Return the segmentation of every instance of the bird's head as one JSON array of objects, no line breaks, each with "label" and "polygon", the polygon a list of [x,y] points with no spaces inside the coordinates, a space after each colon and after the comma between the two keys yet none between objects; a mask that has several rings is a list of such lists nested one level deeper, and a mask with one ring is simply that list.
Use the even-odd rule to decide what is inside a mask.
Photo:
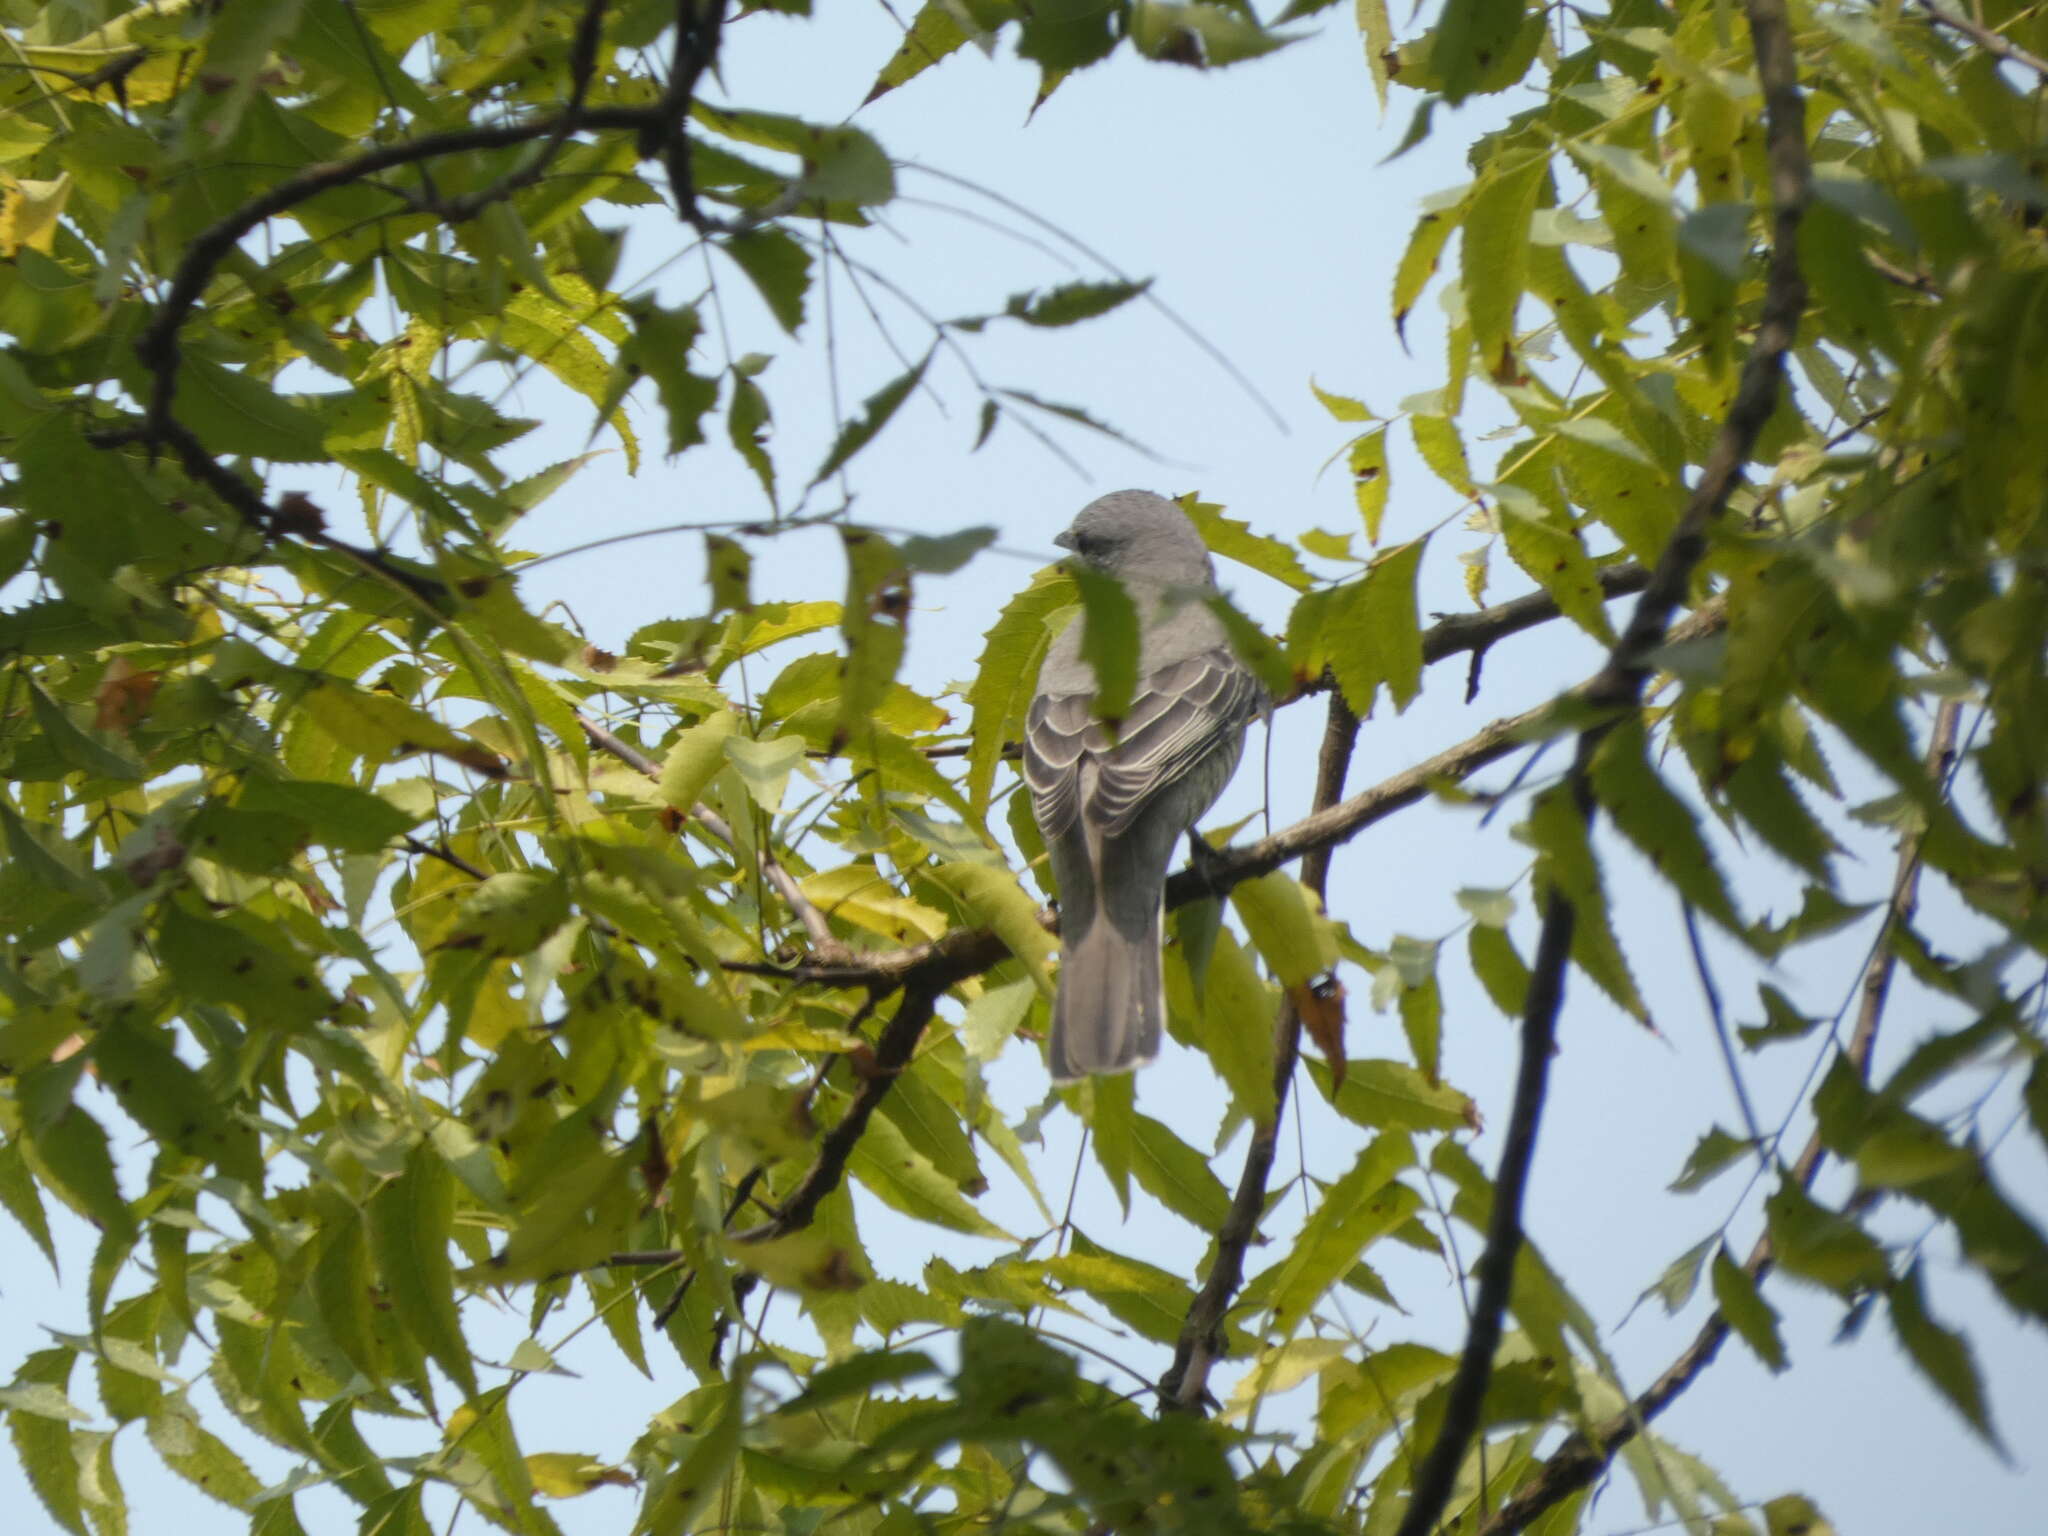
[{"label": "bird's head", "polygon": [[1177,503],[1143,490],[1126,490],[1102,496],[1084,508],[1054,542],[1094,568],[1127,581],[1136,580],[1174,586],[1213,586],[1214,574],[1206,548],[1197,529]]}]

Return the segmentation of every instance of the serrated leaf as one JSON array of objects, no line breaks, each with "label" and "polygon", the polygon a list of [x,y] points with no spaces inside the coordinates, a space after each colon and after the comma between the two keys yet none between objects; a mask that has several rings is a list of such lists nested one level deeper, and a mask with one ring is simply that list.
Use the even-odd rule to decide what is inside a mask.
[{"label": "serrated leaf", "polygon": [[963,1195],[958,1184],[933,1165],[886,1116],[871,1117],[848,1162],[848,1170],[884,1203],[919,1221],[967,1235],[1015,1241],[991,1222]]},{"label": "serrated leaf", "polygon": [[1476,922],[1467,934],[1468,954],[1475,975],[1495,1007],[1509,1018],[1520,1018],[1525,1010],[1530,973],[1505,930]]},{"label": "serrated leaf", "polygon": [[984,636],[983,650],[966,696],[971,710],[967,778],[968,800],[977,816],[985,814],[992,797],[995,772],[1004,744],[1019,738],[1043,657],[1052,637],[1049,620],[1078,600],[1071,578],[1061,566],[1040,571],[1029,586],[1010,600]]},{"label": "serrated leaf", "polygon": [[981,863],[952,862],[927,869],[926,876],[955,899],[978,922],[991,929],[1023,964],[1044,995],[1051,997],[1050,962],[1055,940],[1039,922],[1039,909],[1010,870]]},{"label": "serrated leaf", "polygon": [[1415,1159],[1407,1136],[1391,1131],[1377,1137],[1361,1151],[1350,1169],[1325,1188],[1282,1264],[1268,1298],[1274,1326],[1283,1338],[1297,1332],[1318,1300],[1349,1271],[1371,1244],[1413,1216],[1422,1203],[1419,1195],[1395,1177]]},{"label": "serrated leaf", "polygon": [[810,284],[811,256],[798,241],[784,231],[772,228],[750,231],[727,239],[718,247],[745,272],[782,328],[793,337],[804,322],[804,303]]},{"label": "serrated leaf", "polygon": [[657,787],[663,801],[677,811],[689,813],[699,801],[708,785],[728,760],[725,747],[739,727],[738,719],[732,712],[721,709],[680,732],[666,754]]},{"label": "serrated leaf", "polygon": [[1188,1145],[1161,1122],[1135,1112],[1131,1117],[1131,1171],[1141,1188],[1166,1207],[1206,1233],[1218,1232],[1230,1211],[1230,1197],[1210,1167],[1208,1159]]},{"label": "serrated leaf", "polygon": [[1314,1059],[1306,1064],[1320,1091],[1346,1119],[1374,1130],[1447,1131],[1476,1129],[1479,1123],[1477,1108],[1469,1096],[1445,1084],[1433,1083],[1410,1063],[1379,1059],[1353,1059],[1347,1063],[1343,1084],[1333,1092],[1330,1069]]},{"label": "serrated leaf", "polygon": [[1782,1182],[1766,1203],[1767,1226],[1777,1262],[1786,1272],[1846,1295],[1861,1290],[1882,1287],[1889,1276],[1882,1246],[1850,1218],[1819,1205],[1794,1183]]},{"label": "serrated leaf", "polygon": [[1397,336],[1405,337],[1405,322],[1415,303],[1437,270],[1442,251],[1450,236],[1462,224],[1463,204],[1439,210],[1425,211],[1419,218],[1397,266],[1392,296],[1392,316]]},{"label": "serrated leaf", "polygon": [[203,1492],[234,1509],[246,1509],[264,1486],[235,1452],[202,1425],[190,1403],[180,1394],[165,1394],[147,1420],[147,1438],[167,1467]]},{"label": "serrated leaf", "polygon": [[1916,1263],[1887,1288],[1888,1315],[1902,1346],[1917,1368],[1983,1440],[2002,1455],[2003,1449],[1993,1424],[1983,1384],[1966,1337],[1936,1321],[1926,1309],[1921,1264]]},{"label": "serrated leaf", "polygon": [[423,1141],[413,1148],[402,1172],[376,1193],[368,1208],[371,1243],[382,1285],[382,1303],[390,1307],[415,1341],[471,1396],[478,1391],[475,1374],[456,1304],[452,1263],[448,1251],[453,1236],[455,1178],[447,1163],[430,1143]]},{"label": "serrated leaf", "polygon": [[1296,591],[1304,591],[1314,585],[1314,578],[1305,570],[1293,549],[1279,540],[1252,532],[1248,523],[1225,516],[1220,505],[1202,502],[1192,493],[1178,498],[1178,503],[1194,523],[1208,548],[1215,554],[1237,562],[1283,583]]},{"label": "serrated leaf", "polygon": [[1717,1306],[1728,1323],[1772,1373],[1782,1372],[1787,1364],[1786,1352],[1778,1331],[1776,1314],[1763,1299],[1753,1277],[1735,1262],[1724,1244],[1716,1251],[1711,1268],[1711,1285]]},{"label": "serrated leaf", "polygon": [[1420,558],[1427,541],[1419,540],[1388,550],[1377,558],[1363,579],[1334,589],[1324,616],[1322,640],[1331,668],[1350,706],[1361,718],[1369,716],[1380,684],[1385,683],[1397,709],[1404,709],[1419,690],[1423,661],[1416,591]]},{"label": "serrated leaf", "polygon": [[878,390],[865,401],[860,415],[842,426],[823,462],[808,483],[813,487],[839,471],[881,431],[920,382],[931,360],[932,353],[928,352],[917,364]]},{"label": "serrated leaf", "polygon": [[1225,928],[1217,932],[1191,1022],[1198,1046],[1206,1053],[1229,1088],[1233,1109],[1261,1126],[1271,1119],[1275,1101],[1273,1077],[1274,1048],[1271,1024],[1275,1011],[1274,992],[1257,975],[1249,955]]},{"label": "serrated leaf", "polygon": [[1736,1137],[1716,1125],[1701,1135],[1677,1179],[1669,1186],[1673,1192],[1690,1193],[1698,1190],[1733,1163],[1748,1154],[1756,1144],[1749,1139]]},{"label": "serrated leaf", "polygon": [[802,736],[787,735],[757,740],[738,734],[727,734],[722,740],[724,754],[736,769],[749,794],[763,811],[772,816],[780,813],[786,798],[789,777],[805,759],[807,744]]},{"label": "serrated leaf", "polygon": [[1461,269],[1468,321],[1482,366],[1495,373],[1512,372],[1517,312],[1527,280],[1526,261],[1529,227],[1539,193],[1547,179],[1548,155],[1535,152],[1507,152],[1489,163],[1474,186],[1465,206]]},{"label": "serrated leaf", "polygon": [[1592,776],[1596,796],[1615,824],[1683,898],[1737,937],[1746,936],[1711,848],[1706,844],[1693,811],[1672,791],[1650,761],[1648,738],[1639,717],[1631,715],[1618,723],[1601,744],[1594,761]]}]

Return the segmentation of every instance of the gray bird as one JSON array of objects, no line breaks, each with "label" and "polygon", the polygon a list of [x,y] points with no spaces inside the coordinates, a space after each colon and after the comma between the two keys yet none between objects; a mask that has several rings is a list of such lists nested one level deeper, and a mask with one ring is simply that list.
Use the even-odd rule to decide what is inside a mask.
[{"label": "gray bird", "polygon": [[1080,651],[1083,622],[1078,618],[1050,645],[1029,711],[1023,747],[1024,778],[1059,891],[1063,957],[1053,1015],[1049,1065],[1055,1082],[1132,1069],[1157,1055],[1164,1023],[1161,930],[1165,878],[1176,844],[1216,799],[1236,769],[1246,726],[1265,704],[1259,684],[1233,651],[1222,624],[1201,599],[1215,590],[1214,571],[1200,535],[1179,506],[1151,492],[1131,490],[1109,494],[1087,505],[1055,542],[1123,584],[1138,612],[1140,644],[1137,685],[1129,713],[1115,727],[1094,717],[1095,673]]}]

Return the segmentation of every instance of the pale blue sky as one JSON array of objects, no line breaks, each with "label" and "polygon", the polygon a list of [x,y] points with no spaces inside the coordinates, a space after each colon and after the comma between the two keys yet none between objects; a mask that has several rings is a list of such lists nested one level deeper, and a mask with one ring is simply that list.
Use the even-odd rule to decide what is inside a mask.
[{"label": "pale blue sky", "polygon": [[[999,326],[968,342],[988,379],[1085,406],[1169,460],[1158,465],[1101,438],[1061,434],[1093,478],[1087,484],[1011,425],[971,456],[977,405],[956,363],[942,360],[931,377],[950,414],[916,398],[853,472],[858,519],[936,533],[978,523],[1000,528],[1004,549],[917,589],[907,679],[930,690],[967,677],[992,614],[1052,551],[1051,536],[1089,496],[1127,485],[1201,493],[1268,533],[1357,529],[1347,474],[1318,471],[1346,439],[1308,393],[1310,377],[1386,412],[1442,377],[1434,298],[1409,322],[1410,356],[1394,341],[1386,296],[1421,196],[1464,179],[1463,148],[1502,103],[1438,112],[1435,138],[1387,166],[1414,100],[1398,92],[1384,121],[1342,7],[1312,40],[1260,63],[1213,75],[1120,59],[1072,80],[1026,125],[1033,73],[1012,58],[964,53],[856,116],[895,156],[995,188],[1140,276],[1248,377],[1289,424],[1283,434],[1199,348],[1146,306],[1067,332]],[[1662,1426],[1749,1499],[1805,1491],[1849,1533],[2032,1531],[2048,1501],[2042,1334],[2014,1326],[1938,1235],[1929,1250],[1936,1310],[1970,1330],[2014,1464],[2001,1467],[1909,1371],[1881,1319],[1838,1347],[1834,1301],[1774,1279],[1795,1368],[1773,1380],[1735,1343]],[[1624,851],[1615,863],[1617,916],[1663,1035],[1647,1035],[1574,977],[1530,1205],[1530,1229],[1604,1330],[1615,1330],[1639,1291],[1729,1212],[1741,1171],[1686,1200],[1664,1193],[1700,1130],[1738,1123],[1668,894]],[[1423,807],[1371,831],[1338,855],[1331,904],[1366,944],[1454,931],[1457,887],[1507,884],[1523,865],[1504,825]],[[879,5],[841,2],[816,24],[759,15],[731,29],[723,70],[730,101],[828,120],[855,108],[896,34]],[[1008,293],[1089,275],[950,212],[904,205],[851,248],[941,317],[997,308]],[[527,524],[521,542],[540,551],[634,528],[762,515],[760,492],[730,450],[718,445],[627,479],[616,454],[589,469]],[[1463,667],[1441,668],[1406,715],[1367,723],[1352,778],[1359,788],[1584,674],[1595,649],[1556,625],[1517,654],[1492,657],[1478,702],[1462,704]],[[600,645],[703,603],[698,537],[683,533],[552,562],[526,581],[529,601],[564,599]],[[690,1385],[679,1367],[646,1384],[595,1333],[564,1362],[584,1375],[522,1387],[525,1448],[621,1454],[648,1414]],[[819,298],[800,347],[779,336],[730,266],[716,268],[734,352],[780,352],[765,381],[782,414],[774,446],[786,486],[805,480],[831,435]],[[1463,975],[1460,940],[1446,954],[1445,1074],[1480,1101],[1490,1126],[1471,1146],[1490,1169],[1505,1116],[1515,1034]],[[72,1231],[60,1287],[18,1237],[0,1325],[0,1364],[38,1346],[42,1325],[78,1330],[86,1248]],[[1402,1249],[1373,1255],[1411,1317],[1379,1317],[1355,1295],[1344,1306],[1377,1343],[1414,1336],[1453,1348],[1461,1330],[1456,1292],[1442,1267]],[[1095,1238],[1192,1275],[1204,1243],[1138,1195],[1127,1227],[1092,1160],[1081,1166],[1077,1220]],[[138,1533],[219,1528],[230,1515],[164,1475],[131,1427],[119,1453]],[[1173,1046],[1139,1081],[1139,1106],[1208,1146],[1221,1106],[1207,1063]],[[836,596],[843,577],[831,534],[757,545],[756,595]],[[845,412],[899,370],[843,279],[835,277],[836,360]],[[1698,1298],[1675,1323],[1648,1305],[1608,1339],[1628,1384],[1639,1389],[1684,1345],[1705,1312]],[[1275,823],[1299,813],[1321,714],[1310,704],[1283,714],[1270,760]],[[1814,1012],[1831,1012],[1854,976],[1867,935],[1805,950],[1779,984]],[[530,445],[533,466],[580,451],[588,407],[531,384],[509,403],[550,422]],[[1455,509],[1401,443],[1387,535],[1417,534]],[[914,1283],[926,1239],[864,1203],[862,1220],[879,1268]],[[1747,1066],[1761,1116],[1775,1124],[1813,1057],[1799,1046]],[[1455,555],[1477,537],[1452,527],[1436,537],[1424,568],[1424,610],[1465,607]],[[2023,1129],[1998,1154],[2006,1187],[2038,1213],[2048,1206],[2048,1161]],[[1312,1101],[1299,1143],[1309,1171],[1329,1179],[1349,1165],[1353,1138]],[[1351,1054],[1402,1056],[1397,1022],[1367,1007],[1368,981],[1352,975]],[[1020,1113],[1046,1090],[1036,1054],[1013,1044],[993,1074],[998,1101]],[[1922,991],[1900,987],[1879,1058],[1891,1061],[1940,1014]],[[622,1530],[631,1494],[609,1491],[553,1507],[568,1531]],[[1018,216],[909,168],[900,189],[1028,231]],[[1041,1183],[1056,1204],[1074,1164],[1075,1121],[1050,1116]],[[642,273],[678,248],[674,225],[640,220],[621,275]],[[1223,578],[1247,609],[1274,622],[1286,609],[1278,586],[1234,567]],[[1863,832],[1849,881],[1867,895],[1889,883],[1891,850]],[[1618,1485],[1586,1525],[1610,1536],[1643,1523],[1631,1489]],[[1736,867],[1761,906],[1796,900],[1796,885],[1754,859]],[[1255,747],[1216,820],[1257,810],[1266,786]],[[354,1525],[339,1498],[301,1496],[300,1517],[315,1536]],[[1714,947],[1735,1017],[1756,1014],[1742,962]],[[986,1201],[993,1220],[1031,1231],[1029,1205],[1001,1179]],[[35,1510],[10,1457],[0,1457],[0,1507]],[[875,296],[906,351],[923,351],[921,323]],[[704,269],[692,254],[663,279],[672,298],[696,292]],[[1739,1254],[1757,1230],[1752,1209],[1730,1228]],[[1242,1146],[1230,1146],[1215,1166],[1234,1185]],[[1155,1377],[1158,1352],[1129,1346],[1124,1353]],[[1493,596],[1524,590],[1501,561]],[[1297,1166],[1291,1132],[1278,1171]]]}]

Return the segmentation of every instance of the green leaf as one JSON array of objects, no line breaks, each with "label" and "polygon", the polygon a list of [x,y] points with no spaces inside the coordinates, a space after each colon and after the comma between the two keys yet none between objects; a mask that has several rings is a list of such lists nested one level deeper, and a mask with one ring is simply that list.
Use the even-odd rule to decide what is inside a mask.
[{"label": "green leaf", "polygon": [[562,876],[551,871],[518,870],[496,873],[470,887],[460,900],[454,926],[440,942],[443,948],[476,950],[495,957],[528,955],[569,919],[568,887]]},{"label": "green leaf", "polygon": [[1587,828],[1566,785],[1557,785],[1536,797],[1526,829],[1527,839],[1538,849],[1537,884],[1541,892],[1555,886],[1572,904],[1575,915],[1572,937],[1572,959],[1621,1008],[1639,1021],[1647,1022],[1648,1014],[1613,931],[1599,865],[1592,853]]},{"label": "green leaf", "polygon": [[1047,1260],[1046,1277],[1066,1289],[1079,1290],[1101,1304],[1114,1318],[1155,1343],[1172,1344],[1177,1340],[1195,1296],[1187,1281],[1135,1258],[1101,1251],[1076,1232],[1075,1251]]},{"label": "green leaf", "polygon": [[308,688],[299,706],[346,758],[382,764],[425,752],[440,755],[487,778],[502,778],[508,767],[496,753],[389,693],[364,691],[326,673],[307,678]]},{"label": "green leaf", "polygon": [[863,106],[900,86],[959,49],[970,39],[962,21],[969,13],[965,6],[944,0],[925,0],[903,36],[900,46],[880,70]]},{"label": "green leaf", "polygon": [[757,805],[769,815],[779,814],[783,807],[790,775],[804,760],[808,745],[801,736],[787,735],[757,741],[736,733],[722,737],[723,750]]},{"label": "green leaf", "polygon": [[1420,411],[1410,416],[1410,430],[1418,451],[1426,464],[1440,481],[1462,497],[1471,497],[1477,494],[1462,436],[1453,420],[1448,416]]},{"label": "green leaf", "polygon": [[260,1028],[301,1029],[331,1014],[338,1005],[312,963],[283,930],[244,910],[203,918],[189,913],[181,900],[163,908],[156,937],[157,955],[182,993],[195,1000],[229,1004]]},{"label": "green leaf", "polygon": [[690,355],[702,331],[702,322],[693,308],[670,309],[647,300],[632,311],[633,335],[619,355],[623,378],[609,383],[598,397],[601,418],[624,430],[624,417],[618,410],[618,395],[641,375],[653,378],[666,419],[668,452],[671,458],[704,441],[702,418],[717,402],[718,382],[690,371]]},{"label": "green leaf", "polygon": [[1724,1244],[1716,1251],[1711,1270],[1711,1283],[1715,1301],[1724,1318],[1772,1373],[1783,1372],[1788,1362],[1773,1309],[1764,1301],[1754,1280],[1746,1270],[1737,1264]]},{"label": "green leaf", "polygon": [[1557,601],[1560,611],[1604,644],[1613,644],[1613,631],[1606,614],[1605,595],[1580,534],[1561,507],[1551,506],[1520,485],[1503,482],[1493,485],[1504,541],[1513,560]]},{"label": "green leaf", "polygon": [[1031,326],[1045,328],[1064,327],[1109,313],[1148,291],[1152,281],[1075,282],[1059,286],[1041,294],[1030,292],[1012,295],[1004,311],[1005,316],[1018,319]]},{"label": "green leaf", "polygon": [[1369,542],[1377,545],[1391,491],[1390,469],[1387,460],[1386,429],[1383,425],[1354,439],[1347,456],[1347,464],[1353,480],[1354,494]]},{"label": "green leaf", "polygon": [[1915,1263],[1905,1274],[1892,1282],[1886,1292],[1890,1320],[1902,1346],[1917,1368],[1986,1443],[2003,1456],[2004,1451],[1992,1422],[1982,1382],[1966,1338],[1936,1321],[1926,1310],[1921,1263]]},{"label": "green leaf", "polygon": [[1851,1219],[1818,1205],[1795,1183],[1786,1180],[1766,1203],[1767,1227],[1778,1264],[1788,1273],[1806,1279],[1843,1295],[1884,1286],[1890,1275],[1880,1244]]},{"label": "green leaf", "polygon": [[50,1191],[111,1236],[133,1235],[135,1220],[120,1193],[106,1134],[98,1122],[75,1104],[66,1104],[46,1125],[25,1127],[20,1134],[32,1170]]},{"label": "green leaf", "polygon": [[68,712],[30,678],[27,683],[30,707],[38,729],[49,746],[64,762],[93,776],[121,780],[140,780],[146,776],[142,765],[126,753],[107,744],[95,733],[89,733],[74,723]]},{"label": "green leaf", "polygon": [[167,1467],[211,1497],[235,1509],[247,1509],[264,1486],[231,1448],[200,1424],[196,1411],[181,1393],[165,1394],[147,1420],[147,1438]]},{"label": "green leaf", "polygon": [[1015,1241],[987,1219],[962,1193],[957,1183],[935,1167],[924,1155],[913,1148],[900,1129],[886,1116],[871,1117],[848,1161],[848,1170],[884,1203],[919,1221],[968,1235]]},{"label": "green leaf", "polygon": [[73,1536],[89,1536],[80,1489],[81,1470],[70,1421],[87,1417],[64,1395],[77,1356],[70,1348],[54,1348],[31,1352],[18,1368],[11,1386],[0,1393],[0,1406],[6,1409],[9,1430],[23,1474],[50,1518]]},{"label": "green leaf", "polygon": [[1695,813],[1672,791],[1650,761],[1648,737],[1639,717],[1632,715],[1619,722],[1602,743],[1593,764],[1593,785],[1598,799],[1617,826],[1683,898],[1739,938],[1746,936],[1712,851],[1701,834]]},{"label": "green leaf", "polygon": [[1272,537],[1252,533],[1248,523],[1225,516],[1221,505],[1202,502],[1192,493],[1178,498],[1178,503],[1195,524],[1209,550],[1273,578],[1298,592],[1314,586],[1314,580],[1291,547]]},{"label": "green leaf", "polygon": [[[1396,334],[1405,340],[1405,323],[1416,301],[1437,271],[1442,251],[1451,234],[1462,226],[1463,202],[1438,210],[1425,211],[1419,218],[1397,266],[1392,296],[1392,316]],[[1368,518],[1369,529],[1376,520]]]},{"label": "green leaf", "polygon": [[679,733],[665,757],[657,787],[662,800],[676,811],[690,813],[702,798],[706,788],[728,760],[726,746],[738,729],[739,721],[732,712],[721,709]]},{"label": "green leaf", "polygon": [[1698,1190],[1733,1163],[1751,1152],[1756,1144],[1752,1140],[1734,1136],[1715,1125],[1700,1137],[1677,1179],[1669,1186],[1673,1192],[1690,1193]]},{"label": "green leaf", "polygon": [[1474,973],[1495,1007],[1509,1018],[1520,1018],[1524,1014],[1530,973],[1505,930],[1476,922],[1467,935],[1468,953]]},{"label": "green leaf", "polygon": [[[1490,161],[1470,194],[1465,210],[1461,262],[1468,320],[1482,367],[1504,378],[1516,372],[1515,349],[1516,316],[1525,286],[1530,221],[1548,174],[1548,156],[1537,151],[1512,151]],[[1441,57],[1446,35],[1440,31],[1435,56]],[[1509,6],[1519,25],[1520,5]],[[1460,0],[1449,0],[1454,9]]]},{"label": "green leaf", "polygon": [[780,229],[750,231],[727,239],[719,248],[745,272],[782,328],[794,337],[804,322],[804,301],[809,288],[812,257],[796,239]]},{"label": "green leaf", "polygon": [[1044,996],[1052,996],[1049,964],[1056,942],[1039,921],[1039,908],[1009,869],[980,863],[950,862],[926,870],[924,875],[957,901],[973,919],[991,929],[1024,965]]},{"label": "green leaf", "polygon": [[1657,1295],[1668,1313],[1675,1315],[1690,1299],[1696,1287],[1700,1271],[1717,1240],[1711,1237],[1695,1245],[1672,1262],[1644,1296]]},{"label": "green leaf", "polygon": [[1217,933],[1192,1018],[1197,1044],[1208,1055],[1229,1089],[1234,1110],[1260,1126],[1271,1120],[1275,1105],[1273,1019],[1275,1012],[1274,991],[1260,980],[1246,952],[1227,928]]},{"label": "green leaf", "polygon": [[[1527,12],[1523,0],[1447,0],[1430,52],[1430,61],[1438,77],[1438,89],[1445,100],[1456,104],[1472,94],[1497,91],[1520,78],[1527,65],[1519,45]],[[1512,70],[1512,79],[1501,78]]]},{"label": "green leaf", "polygon": [[26,1231],[42,1252],[54,1271],[57,1267],[57,1257],[38,1186],[25,1162],[19,1141],[11,1139],[0,1145],[0,1203]]},{"label": "green leaf", "polygon": [[1337,945],[1329,920],[1323,915],[1321,903],[1301,882],[1281,870],[1233,885],[1229,898],[1255,948],[1273,976],[1285,986],[1302,985],[1337,964]]},{"label": "green leaf", "polygon": [[1219,1232],[1230,1211],[1230,1198],[1203,1155],[1190,1147],[1161,1122],[1135,1112],[1131,1118],[1131,1171],[1144,1191],[1205,1233]]},{"label": "green leaf", "polygon": [[1347,1063],[1343,1085],[1332,1093],[1330,1069],[1324,1063],[1311,1059],[1306,1063],[1320,1090],[1345,1118],[1374,1130],[1445,1131],[1477,1129],[1478,1109],[1469,1096],[1444,1084],[1433,1082],[1409,1063],[1378,1059],[1352,1059]]},{"label": "green leaf", "polygon": [[920,384],[933,354],[929,351],[916,365],[881,388],[867,399],[859,416],[842,426],[825,458],[808,483],[813,487],[839,471],[882,430],[914,389]]},{"label": "green leaf", "polygon": [[382,1303],[391,1309],[415,1341],[470,1395],[477,1394],[476,1376],[456,1305],[452,1264],[448,1250],[453,1237],[455,1182],[451,1169],[428,1141],[413,1147],[402,1172],[378,1191],[368,1206],[372,1250],[382,1284]]},{"label": "green leaf", "polygon": [[1420,559],[1427,540],[1416,540],[1384,552],[1374,562],[1363,580],[1334,589],[1322,627],[1331,669],[1352,708],[1361,718],[1369,716],[1378,687],[1384,682],[1397,710],[1403,710],[1419,691],[1423,660],[1416,590]]},{"label": "green leaf", "polygon": [[1390,1132],[1379,1135],[1360,1152],[1351,1168],[1325,1188],[1279,1270],[1269,1298],[1273,1324],[1283,1339],[1298,1331],[1325,1292],[1347,1274],[1370,1245],[1412,1217],[1421,1205],[1420,1195],[1397,1179],[1398,1172],[1414,1163],[1413,1148],[1404,1134]]},{"label": "green leaf", "polygon": [[1080,656],[1091,667],[1096,684],[1092,706],[1095,715],[1115,726],[1127,715],[1135,692],[1140,654],[1138,609],[1121,580],[1078,562],[1069,571],[1082,602]]}]

